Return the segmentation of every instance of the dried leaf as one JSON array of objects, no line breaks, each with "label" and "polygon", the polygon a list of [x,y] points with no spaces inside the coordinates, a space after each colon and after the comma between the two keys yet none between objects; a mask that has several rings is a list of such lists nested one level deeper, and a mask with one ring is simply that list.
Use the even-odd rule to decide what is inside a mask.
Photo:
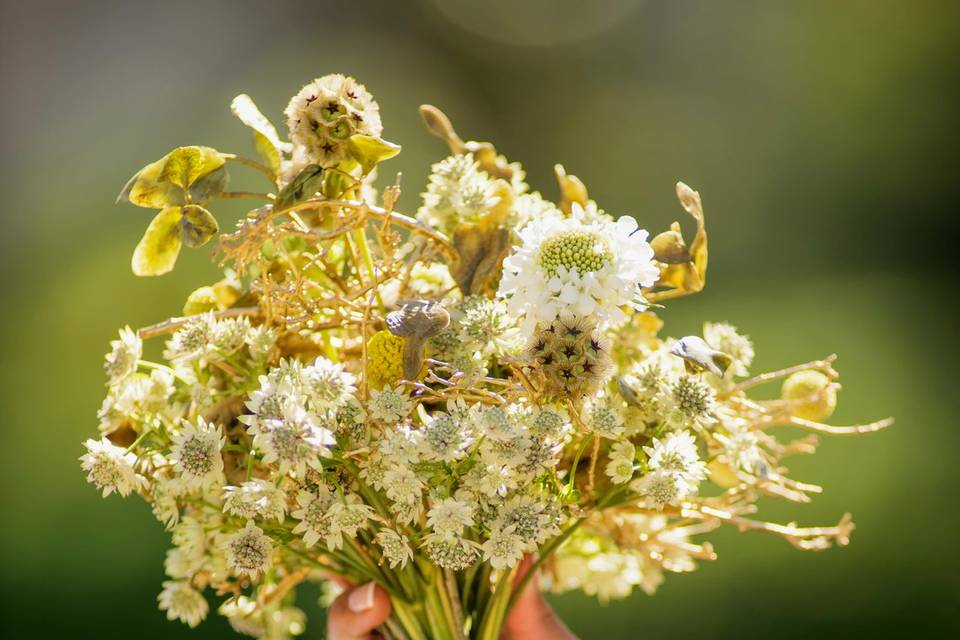
[{"label": "dried leaf", "polygon": [[150,208],[161,208],[171,206],[181,206],[187,202],[185,194],[188,190],[193,200],[206,201],[219,194],[226,187],[227,175],[224,168],[225,158],[217,151],[209,147],[190,146],[177,148],[159,160],[147,165],[129,180],[117,198],[117,202],[126,200],[135,205]]}]

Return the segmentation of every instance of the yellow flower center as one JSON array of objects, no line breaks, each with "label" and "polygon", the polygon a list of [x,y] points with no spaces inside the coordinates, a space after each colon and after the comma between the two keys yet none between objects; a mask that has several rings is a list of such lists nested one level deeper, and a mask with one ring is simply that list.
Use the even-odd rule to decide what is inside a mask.
[{"label": "yellow flower center", "polygon": [[602,239],[591,233],[583,231],[568,231],[550,238],[542,244],[538,261],[549,277],[555,276],[561,266],[569,270],[576,269],[581,274],[598,271],[610,260],[609,250]]}]

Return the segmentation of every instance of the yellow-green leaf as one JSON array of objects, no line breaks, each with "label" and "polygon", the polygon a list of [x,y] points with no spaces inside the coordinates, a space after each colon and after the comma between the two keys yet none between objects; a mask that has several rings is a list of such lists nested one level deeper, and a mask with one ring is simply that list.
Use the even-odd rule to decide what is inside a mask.
[{"label": "yellow-green leaf", "polygon": [[154,217],[136,248],[133,256],[131,265],[134,273],[139,276],[157,276],[171,271],[175,265],[181,246],[180,222],[182,217],[182,207],[174,206],[164,208]]},{"label": "yellow-green leaf", "polygon": [[249,96],[244,93],[235,97],[231,104],[231,110],[244,124],[253,130],[255,147],[270,169],[275,172],[279,172],[283,153],[288,153],[292,151],[292,144],[281,141],[274,125],[263,115]]},{"label": "yellow-green leaf", "polygon": [[378,163],[396,156],[401,150],[400,146],[377,137],[360,134],[355,134],[348,140],[348,149],[351,155],[362,167],[365,173],[369,173]]},{"label": "yellow-green leaf", "polygon": [[275,211],[280,211],[300,202],[313,196],[322,188],[324,172],[323,168],[315,164],[310,164],[305,167],[290,183],[279,192],[274,202],[273,207]]},{"label": "yellow-green leaf", "polygon": [[[227,177],[224,167],[225,159],[222,154],[209,147],[192,146],[175,149],[159,160],[147,165],[129,180],[117,198],[117,202],[126,200],[138,206],[157,209],[170,206],[180,206],[186,203],[184,191],[190,187],[192,199],[207,200],[220,193],[225,188]],[[195,188],[202,197],[197,197],[194,193]]]},{"label": "yellow-green leaf", "polygon": [[178,147],[166,156],[166,161],[160,176],[160,180],[172,183],[186,189],[199,179],[221,167],[225,164],[225,157],[213,148],[201,146]]},{"label": "yellow-green leaf", "polygon": [[184,244],[192,248],[198,248],[207,243],[218,231],[218,224],[215,218],[209,211],[198,205],[187,205],[182,208],[182,216],[180,222],[181,238]]}]

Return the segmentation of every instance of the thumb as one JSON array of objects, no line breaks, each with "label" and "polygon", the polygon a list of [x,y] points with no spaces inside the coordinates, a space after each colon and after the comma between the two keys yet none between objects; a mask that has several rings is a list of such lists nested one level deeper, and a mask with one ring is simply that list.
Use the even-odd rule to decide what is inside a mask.
[{"label": "thumb", "polygon": [[[539,576],[535,574],[525,587],[524,591],[519,595],[505,622],[503,637],[507,640],[577,640],[559,619],[544,598],[539,588]],[[518,581],[531,569],[534,558],[528,554],[521,563],[516,579]]]},{"label": "thumb", "polygon": [[389,617],[391,608],[389,596],[384,590],[373,583],[369,582],[339,596],[329,609],[327,631],[330,640],[367,640],[373,637],[371,633]]}]

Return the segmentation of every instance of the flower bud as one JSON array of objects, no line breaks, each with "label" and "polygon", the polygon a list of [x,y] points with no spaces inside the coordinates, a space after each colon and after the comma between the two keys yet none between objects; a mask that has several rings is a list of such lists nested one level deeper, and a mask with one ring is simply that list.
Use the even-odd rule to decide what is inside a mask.
[{"label": "flower bud", "polygon": [[828,418],[835,410],[839,385],[833,383],[829,377],[820,371],[808,370],[794,373],[784,381],[782,389],[782,399],[793,402],[792,414],[797,417],[812,421],[818,421]]}]

